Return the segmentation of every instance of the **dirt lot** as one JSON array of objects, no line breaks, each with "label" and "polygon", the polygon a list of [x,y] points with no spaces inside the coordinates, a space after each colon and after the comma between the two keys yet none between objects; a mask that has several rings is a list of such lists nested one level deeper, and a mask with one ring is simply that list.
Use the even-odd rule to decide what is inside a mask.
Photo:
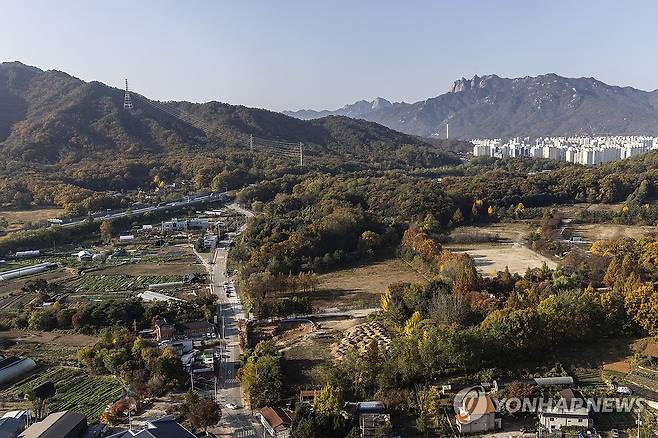
[{"label": "dirt lot", "polygon": [[139,263],[107,267],[93,272],[94,275],[121,275],[142,276],[173,275],[184,275],[192,273],[204,273],[205,271],[201,264],[177,263]]},{"label": "dirt lot", "polygon": [[573,228],[573,235],[582,237],[589,242],[593,242],[597,240],[606,240],[624,237],[639,238],[645,237],[655,233],[656,228],[651,226],[631,225],[603,224],[575,224]]},{"label": "dirt lot", "polygon": [[468,254],[473,258],[478,269],[483,275],[490,275],[495,271],[504,271],[507,266],[512,273],[516,272],[523,274],[528,267],[533,268],[541,267],[544,262],[549,268],[554,269],[558,264],[520,244],[496,243],[490,244],[478,244],[446,245],[447,248],[455,252],[464,252]]},{"label": "dirt lot", "polygon": [[350,309],[377,306],[379,301],[379,295],[383,293],[389,284],[396,282],[418,282],[423,281],[422,277],[403,261],[398,259],[390,259],[326,274],[319,276],[320,284],[318,290],[310,295],[314,308],[319,309],[331,308]]},{"label": "dirt lot", "polygon": [[518,221],[511,223],[497,223],[485,226],[465,226],[455,228],[450,234],[450,238],[456,243],[471,241],[469,238],[475,236],[479,237],[486,236],[490,239],[495,239],[503,241],[516,242],[522,242],[533,229],[530,223],[525,221]]},{"label": "dirt lot", "polygon": [[90,345],[96,341],[95,337],[75,333],[31,331],[12,330],[10,331],[0,332],[0,340],[6,340],[13,341],[15,344],[2,350],[8,355],[23,356],[28,356],[39,362],[44,362],[50,364],[60,365],[64,361],[77,362],[77,356],[78,350],[82,347]]},{"label": "dirt lot", "polygon": [[365,318],[343,318],[339,319],[323,320],[314,327],[310,323],[301,324],[264,324],[255,329],[262,339],[273,339],[278,348],[282,351],[286,359],[285,373],[289,382],[295,382],[294,386],[298,389],[313,388],[318,381],[313,368],[319,365],[331,361],[334,357],[332,353],[332,346],[343,338],[345,332],[364,322]]}]

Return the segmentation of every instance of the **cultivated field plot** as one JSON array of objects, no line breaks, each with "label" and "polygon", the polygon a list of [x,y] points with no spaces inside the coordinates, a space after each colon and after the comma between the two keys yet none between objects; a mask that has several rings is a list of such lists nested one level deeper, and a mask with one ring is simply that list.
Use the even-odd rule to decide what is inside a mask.
[{"label": "cultivated field plot", "polygon": [[70,293],[69,298],[76,300],[101,300],[120,299],[132,296],[134,291],[147,289],[150,284],[182,281],[182,277],[175,275],[142,275],[138,276],[124,275],[98,275],[94,272],[81,276],[70,282],[66,286]]},{"label": "cultivated field plot", "polygon": [[85,335],[76,333],[71,333],[60,331],[52,332],[11,330],[9,331],[0,332],[0,340],[4,340],[13,341],[14,344],[3,350],[3,354],[10,356],[25,356],[30,357],[39,363],[58,365],[65,364],[76,364],[78,351],[85,346],[91,345],[97,341],[95,337]]},{"label": "cultivated field plot", "polygon": [[572,373],[579,386],[589,395],[606,393],[610,391],[611,389],[603,380],[601,376],[601,371],[598,369],[576,368]]},{"label": "cultivated field plot", "polygon": [[382,351],[386,350],[391,341],[385,328],[379,322],[369,322],[360,324],[347,330],[340,342],[332,346],[332,353],[335,358],[340,359],[350,352],[356,352],[362,356],[372,344],[376,343],[379,350]]},{"label": "cultivated field plot", "polygon": [[25,401],[26,396],[32,388],[47,381],[53,381],[56,389],[55,396],[48,401],[48,409],[52,412],[66,410],[74,410],[85,414],[90,421],[96,420],[106,407],[115,401],[121,396],[122,390],[120,384],[115,378],[106,376],[91,376],[82,369],[69,367],[54,367],[31,376],[0,393],[0,399],[4,402],[16,402]]},{"label": "cultivated field plot", "polygon": [[309,296],[315,309],[337,308],[346,309],[377,307],[379,303],[379,297],[391,283],[400,282],[407,282],[411,283],[424,281],[421,276],[402,260],[396,259],[388,259],[348,269],[337,271],[319,276],[320,284],[316,292],[312,292]]},{"label": "cultivated field plot", "polygon": [[541,255],[518,243],[510,244],[477,244],[445,245],[446,248],[454,252],[464,252],[468,254],[473,258],[477,268],[483,275],[490,275],[496,271],[504,271],[506,267],[509,268],[510,272],[523,274],[527,268],[539,268],[545,263],[549,268],[553,269],[557,267],[557,263]]},{"label": "cultivated field plot", "polygon": [[[8,280],[0,281],[0,310],[21,310],[32,300],[37,296],[33,293],[26,293],[21,290],[26,282],[37,279],[43,279],[49,282],[62,281],[73,277],[75,274],[69,270],[63,269],[55,269],[57,270],[47,271],[39,274]],[[3,267],[3,270],[11,269]]]}]

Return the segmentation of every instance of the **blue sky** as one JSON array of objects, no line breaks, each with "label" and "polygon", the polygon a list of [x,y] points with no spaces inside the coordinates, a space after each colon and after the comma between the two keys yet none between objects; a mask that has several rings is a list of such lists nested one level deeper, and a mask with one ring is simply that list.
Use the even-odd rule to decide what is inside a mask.
[{"label": "blue sky", "polygon": [[385,97],[390,100],[411,102],[444,93],[455,79],[493,73],[510,78],[552,72],[569,77],[592,76],[608,83],[650,90],[658,88],[658,1],[559,0],[381,1],[362,0],[338,1],[290,0],[175,1],[23,0],[3,2],[0,20],[0,61],[18,60],[41,68],[62,70],[86,80],[98,80],[118,87],[126,76],[134,90],[152,98],[200,101],[215,100],[277,110],[306,108],[333,109],[363,98]]}]

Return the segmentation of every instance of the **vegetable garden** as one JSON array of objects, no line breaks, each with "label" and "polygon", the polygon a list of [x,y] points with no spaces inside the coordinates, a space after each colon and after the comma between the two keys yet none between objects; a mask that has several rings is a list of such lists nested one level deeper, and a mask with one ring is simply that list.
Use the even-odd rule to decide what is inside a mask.
[{"label": "vegetable garden", "polygon": [[47,405],[49,412],[53,412],[65,410],[74,410],[86,415],[89,421],[95,421],[108,405],[116,401],[122,395],[122,390],[118,381],[114,377],[102,376],[90,376],[81,369],[72,367],[54,367],[44,372],[32,375],[8,389],[0,392],[0,401],[17,401],[24,400],[33,388],[47,381],[54,381],[56,390],[55,396],[48,400]]}]

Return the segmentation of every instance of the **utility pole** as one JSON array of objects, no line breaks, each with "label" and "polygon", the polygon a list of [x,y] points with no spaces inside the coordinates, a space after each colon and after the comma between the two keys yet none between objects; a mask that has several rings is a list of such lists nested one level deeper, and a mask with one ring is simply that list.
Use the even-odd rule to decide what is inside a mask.
[{"label": "utility pole", "polygon": [[249,146],[250,146],[250,150],[254,151],[253,150],[253,135],[254,134],[250,135]]},{"label": "utility pole", "polygon": [[194,390],[193,373],[193,367],[191,363],[190,365],[190,375],[191,385],[191,389]]},{"label": "utility pole", "polygon": [[303,166],[303,146],[302,142],[299,142],[299,165],[302,166]]},{"label": "utility pole", "polygon": [[446,127],[446,139],[449,139],[449,125],[447,122]]}]

